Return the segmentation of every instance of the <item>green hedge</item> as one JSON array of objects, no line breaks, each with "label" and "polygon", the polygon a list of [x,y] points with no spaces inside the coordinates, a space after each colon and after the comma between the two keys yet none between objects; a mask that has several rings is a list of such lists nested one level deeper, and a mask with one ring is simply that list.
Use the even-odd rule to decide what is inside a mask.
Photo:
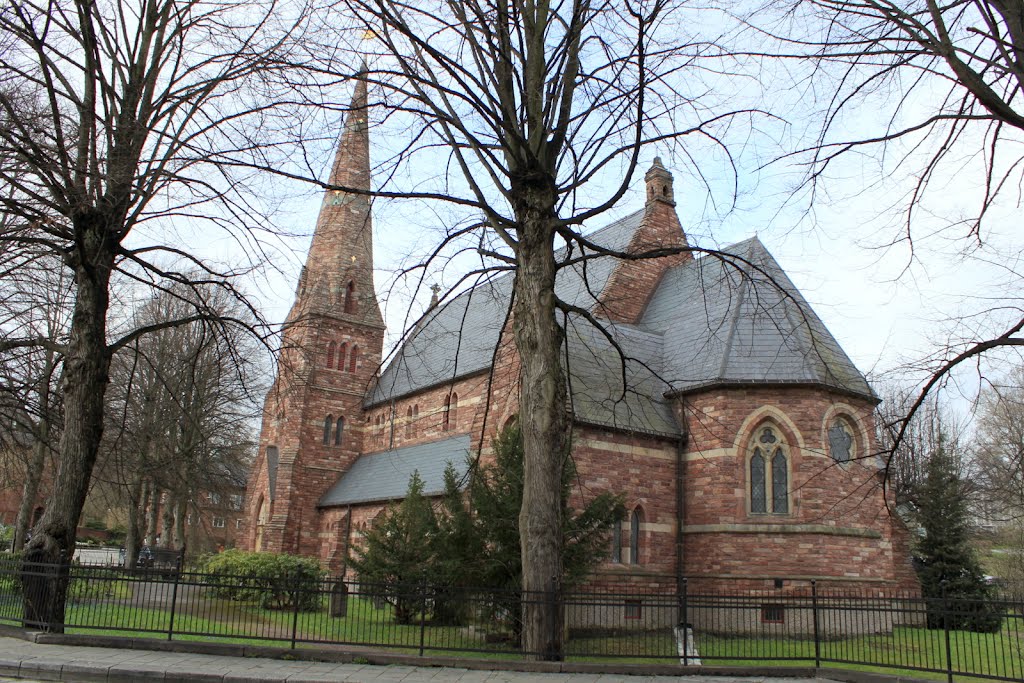
[{"label": "green hedge", "polygon": [[232,549],[210,556],[203,562],[201,571],[207,574],[206,580],[215,596],[233,601],[256,602],[265,609],[291,609],[298,605],[298,609],[305,611],[316,611],[321,605],[320,584],[325,575],[316,560],[285,554],[246,552]]}]

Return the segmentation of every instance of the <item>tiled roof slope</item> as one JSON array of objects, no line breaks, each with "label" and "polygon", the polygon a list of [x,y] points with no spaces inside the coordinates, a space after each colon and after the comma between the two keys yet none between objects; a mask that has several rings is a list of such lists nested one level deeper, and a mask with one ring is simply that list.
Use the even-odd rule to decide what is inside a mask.
[{"label": "tiled roof slope", "polygon": [[[661,378],[663,336],[641,330],[629,325],[619,324],[608,328],[619,348],[615,347],[605,334],[587,322],[579,319],[572,319],[566,330],[568,353],[570,392],[574,416],[581,422],[631,431],[667,435],[678,435],[679,431],[668,403],[662,398],[670,388]],[[627,359],[623,365],[620,349]]]},{"label": "tiled roof slope", "polygon": [[466,473],[470,441],[469,435],[460,435],[451,438],[363,456],[357,459],[350,468],[320,499],[318,506],[324,507],[402,499],[406,495],[410,478],[414,471],[418,472],[424,485],[423,494],[429,496],[441,494],[444,490],[444,472],[450,462],[459,477]]},{"label": "tiled roof slope", "polygon": [[663,375],[676,391],[688,391],[724,383],[801,383],[820,384],[870,399],[875,397],[869,385],[761,242],[756,237],[722,250],[746,260],[750,265],[707,256],[667,272],[647,307],[639,326],[664,334]]},{"label": "tiled roof slope", "polygon": [[[755,238],[722,250],[745,259],[732,265],[709,255],[666,271],[638,325],[607,324],[625,357],[626,390],[618,352],[606,336],[586,321],[575,317],[567,327],[570,389],[575,418],[587,423],[652,434],[679,434],[664,394],[732,383],[819,384],[871,399],[875,394],[862,376],[761,242]],[[430,315],[386,368],[367,403],[373,405],[489,368],[507,311],[512,285],[512,275],[505,275],[475,287]],[[565,301],[590,310],[617,263],[612,258],[596,258],[562,271],[556,283],[557,294]],[[612,249],[625,249],[644,214],[639,211],[592,234],[589,238]]]},{"label": "tiled roof slope", "polygon": [[[427,316],[383,371],[379,381],[368,398],[367,404],[372,405],[477,372],[489,367],[507,314],[513,283],[512,274],[506,274],[482,283],[442,305]],[[585,308],[590,308],[608,280],[615,264],[614,259],[594,258],[561,270],[556,281],[556,294],[563,300]],[[590,236],[593,241],[612,249],[624,250],[643,217],[642,210],[604,227]],[[559,250],[558,259],[565,259],[565,250]]]}]

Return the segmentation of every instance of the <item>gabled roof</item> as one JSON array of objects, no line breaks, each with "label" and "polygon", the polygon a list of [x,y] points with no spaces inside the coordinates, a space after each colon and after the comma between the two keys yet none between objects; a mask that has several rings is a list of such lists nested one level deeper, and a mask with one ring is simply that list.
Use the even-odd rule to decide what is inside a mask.
[{"label": "gabled roof", "polygon": [[870,386],[781,268],[756,237],[722,250],[747,262],[706,256],[666,272],[640,322],[641,327],[664,334],[664,377],[678,393],[721,384],[779,383],[818,384],[871,399],[875,398]]},{"label": "gabled roof", "polygon": [[423,494],[428,496],[441,494],[444,490],[444,472],[450,462],[459,477],[466,473],[470,441],[469,435],[460,435],[447,439],[361,456],[320,499],[317,506],[324,507],[402,499],[407,492],[409,480],[414,472],[418,472],[424,485]]},{"label": "gabled roof", "polygon": [[[617,349],[602,332],[583,319],[573,318],[567,326],[568,376],[575,419],[587,423],[652,434],[679,434],[679,428],[664,396],[724,384],[813,384],[874,400],[870,386],[760,241],[754,238],[721,250],[740,258],[726,259],[709,255],[669,269],[663,275],[637,325],[605,323],[626,358],[625,372]],[[503,275],[467,291],[429,315],[388,365],[367,401],[370,406],[488,369],[507,314],[512,285],[512,275]],[[600,256],[561,270],[556,281],[556,294],[566,302],[591,310],[618,261]],[[641,210],[590,235],[590,240],[616,250],[626,250],[644,215]]]}]

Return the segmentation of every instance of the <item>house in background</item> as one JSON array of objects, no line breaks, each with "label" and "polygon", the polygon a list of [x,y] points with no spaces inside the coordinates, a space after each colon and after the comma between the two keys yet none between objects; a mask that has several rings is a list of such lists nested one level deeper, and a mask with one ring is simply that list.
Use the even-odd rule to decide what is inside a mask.
[{"label": "house in background", "polygon": [[[625,495],[629,515],[612,539],[608,557],[590,579],[597,588],[674,590],[685,576],[709,588],[778,588],[795,579],[816,579],[823,587],[916,588],[905,527],[888,514],[881,488],[874,439],[875,393],[760,241],[754,238],[721,251],[734,257],[677,255],[657,259],[625,260],[595,256],[561,269],[556,285],[559,298],[600,318],[626,357],[591,323],[576,315],[566,321],[566,356],[578,481],[576,503],[605,490]],[[379,369],[385,327],[374,292],[371,206],[365,194],[327,191],[287,323],[276,380],[265,401],[259,451],[248,482],[244,547],[314,556],[333,571],[343,572],[350,549],[387,502],[403,497],[411,472],[419,471],[428,495],[440,493],[446,463],[465,469],[467,454],[488,453],[491,439],[518,412],[518,357],[506,323],[513,276],[497,277],[431,309],[387,365]],[[676,214],[673,176],[656,158],[645,175],[646,201],[636,212],[587,235],[593,243],[635,254],[658,248],[687,248],[687,238]],[[369,191],[370,175],[366,85],[359,83],[328,182]]]}]

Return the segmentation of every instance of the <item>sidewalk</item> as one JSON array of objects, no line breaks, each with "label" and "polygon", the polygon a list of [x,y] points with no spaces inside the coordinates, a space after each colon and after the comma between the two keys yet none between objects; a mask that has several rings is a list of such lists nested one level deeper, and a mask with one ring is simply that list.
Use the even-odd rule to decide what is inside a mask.
[{"label": "sidewalk", "polygon": [[[352,683],[435,683],[451,681],[457,683],[609,683],[624,681],[631,683],[679,683],[679,676],[618,673],[553,673],[495,670],[472,670],[448,666],[415,666],[403,663],[383,664],[330,663],[258,658],[73,645],[42,644],[10,637],[0,637],[0,680],[15,678],[34,680],[92,681],[190,681],[226,683],[285,681],[292,683],[316,683],[330,681]],[[727,677],[698,675],[686,677],[686,683],[761,683],[769,679],[773,683],[822,683],[823,679],[807,678]]]}]

